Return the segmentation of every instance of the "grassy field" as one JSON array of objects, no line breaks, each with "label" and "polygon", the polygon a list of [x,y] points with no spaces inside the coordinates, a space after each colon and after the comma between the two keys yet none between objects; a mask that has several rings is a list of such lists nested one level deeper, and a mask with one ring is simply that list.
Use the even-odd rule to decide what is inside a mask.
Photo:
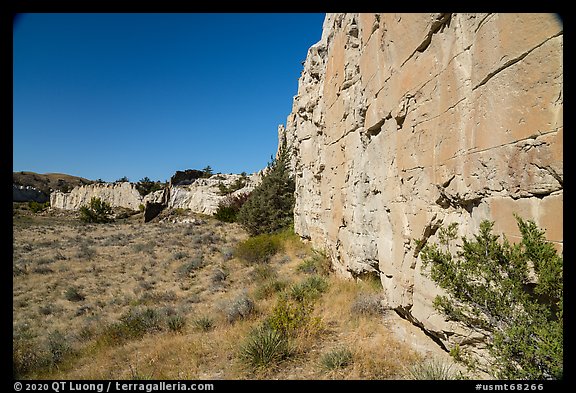
[{"label": "grassy field", "polygon": [[141,214],[108,224],[84,224],[72,213],[49,211],[36,215],[15,203],[13,221],[13,355],[15,377],[46,379],[413,379],[431,360],[444,365],[445,377],[457,376],[448,355],[424,338],[422,333],[391,311],[382,309],[380,303],[381,289],[378,281],[347,281],[332,275],[326,257],[289,232],[245,242],[249,236],[238,226],[181,210],[163,213],[164,220],[143,224]]}]

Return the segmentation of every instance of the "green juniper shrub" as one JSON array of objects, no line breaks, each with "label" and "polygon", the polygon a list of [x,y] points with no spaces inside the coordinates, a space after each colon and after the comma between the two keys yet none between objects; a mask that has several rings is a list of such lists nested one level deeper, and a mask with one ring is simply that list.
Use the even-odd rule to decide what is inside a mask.
[{"label": "green juniper shrub", "polygon": [[247,182],[246,178],[238,178],[235,182],[228,186],[226,186],[223,182],[219,182],[218,185],[219,191],[219,195],[223,196],[232,194],[232,193],[241,189],[245,187]]},{"label": "green juniper shrub", "polygon": [[35,201],[32,201],[28,202],[28,208],[34,213],[38,213],[43,211],[50,207],[50,202],[40,203]]},{"label": "green juniper shrub", "polygon": [[92,197],[88,205],[81,206],[79,210],[80,214],[80,219],[85,222],[90,223],[107,223],[113,221],[112,214],[112,208],[110,204],[104,201],[97,197]]},{"label": "green juniper shrub", "polygon": [[210,165],[209,165],[202,169],[202,173],[201,177],[204,178],[211,178],[209,177],[213,176],[213,170]]},{"label": "green juniper shrub", "polygon": [[439,230],[439,244],[426,244],[420,252],[424,268],[429,267],[430,277],[448,294],[434,299],[434,307],[445,314],[450,320],[459,321],[473,329],[480,329],[489,333],[488,347],[494,360],[492,372],[500,379],[562,379],[563,372],[563,260],[557,253],[553,245],[545,240],[544,233],[534,222],[515,216],[523,240],[513,245],[506,239],[492,233],[494,223],[486,220],[481,222],[478,234],[471,239],[463,237],[458,250],[454,253],[451,244],[456,238],[456,224]]}]

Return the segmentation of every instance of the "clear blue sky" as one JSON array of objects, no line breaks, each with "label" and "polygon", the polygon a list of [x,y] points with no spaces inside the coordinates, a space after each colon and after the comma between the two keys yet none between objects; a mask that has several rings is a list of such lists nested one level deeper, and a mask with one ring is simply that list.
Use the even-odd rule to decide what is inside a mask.
[{"label": "clear blue sky", "polygon": [[167,180],[176,170],[201,169],[210,164],[215,172],[229,173],[254,172],[264,168],[277,147],[277,125],[286,123],[308,48],[320,39],[324,14],[25,14],[17,16],[13,32],[14,53],[13,66],[13,171],[58,172],[93,179],[113,181],[124,176],[135,182],[146,176],[153,180]]}]

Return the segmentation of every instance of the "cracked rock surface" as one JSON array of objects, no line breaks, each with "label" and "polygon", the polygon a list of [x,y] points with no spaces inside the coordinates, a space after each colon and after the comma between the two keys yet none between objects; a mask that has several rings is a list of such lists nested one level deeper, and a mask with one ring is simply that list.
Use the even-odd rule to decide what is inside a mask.
[{"label": "cracked rock surface", "polygon": [[449,348],[458,343],[481,351],[482,339],[447,321],[432,308],[432,301],[440,290],[423,274],[414,239],[434,241],[440,224],[459,223],[459,236],[472,236],[483,219],[495,220],[495,231],[514,241],[520,238],[512,212],[533,220],[546,231],[547,239],[563,250],[563,22],[551,14],[326,14],[321,41],[310,47],[285,131],[294,152],[292,162],[296,178],[295,231],[331,256],[336,271],[351,278],[367,273],[380,275],[387,305],[438,338]]}]

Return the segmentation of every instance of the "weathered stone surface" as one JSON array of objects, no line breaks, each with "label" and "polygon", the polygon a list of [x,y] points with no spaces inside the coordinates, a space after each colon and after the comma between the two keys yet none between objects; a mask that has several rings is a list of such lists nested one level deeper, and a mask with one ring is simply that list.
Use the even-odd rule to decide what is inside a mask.
[{"label": "weathered stone surface", "polygon": [[112,207],[122,207],[137,210],[142,202],[142,197],[134,184],[127,182],[121,182],[119,183],[98,183],[76,187],[70,193],[64,193],[59,191],[51,192],[50,197],[51,207],[68,210],[78,210],[81,206],[88,205],[93,196],[99,198],[104,202],[108,202]]},{"label": "weathered stone surface", "polygon": [[495,230],[516,241],[519,236],[513,213],[532,220],[545,229],[548,238],[562,251],[563,171],[563,26],[556,16],[549,14],[326,14],[321,40],[309,49],[292,110],[285,127],[287,140],[295,152],[292,159],[296,180],[295,231],[329,253],[336,270],[349,278],[369,271],[380,275],[388,305],[404,312],[406,317],[438,336],[448,346],[458,342],[481,347],[479,340],[446,321],[432,309],[432,300],[438,291],[423,273],[413,239],[429,238],[433,241],[440,224],[459,223],[459,235],[473,235],[484,218],[495,221]]},{"label": "weathered stone surface", "polygon": [[[243,176],[234,174],[225,175],[216,175],[206,179],[197,179],[191,185],[171,186],[142,197],[134,184],[126,182],[122,183],[103,183],[77,187],[68,193],[56,191],[50,194],[51,207],[69,210],[76,210],[89,203],[92,197],[97,197],[115,207],[121,207],[138,210],[141,205],[150,206],[150,210],[146,216],[148,221],[159,213],[159,207],[190,209],[193,213],[212,214],[217,210],[219,202],[226,196],[220,195],[219,185],[230,186]],[[246,177],[246,183],[244,187],[234,192],[234,194],[251,192],[261,181],[261,174],[257,173]]]},{"label": "weathered stone surface", "polygon": [[[219,194],[219,183],[225,186],[229,186],[241,178],[241,175],[231,174],[229,175],[215,175],[210,178],[198,179],[189,185],[171,187],[169,197],[167,204],[167,208],[179,208],[190,209],[195,212],[205,214],[211,214],[215,213],[220,202],[225,196]],[[244,193],[251,192],[260,181],[260,177],[257,173],[248,177],[246,186],[239,190],[234,193]]]}]

